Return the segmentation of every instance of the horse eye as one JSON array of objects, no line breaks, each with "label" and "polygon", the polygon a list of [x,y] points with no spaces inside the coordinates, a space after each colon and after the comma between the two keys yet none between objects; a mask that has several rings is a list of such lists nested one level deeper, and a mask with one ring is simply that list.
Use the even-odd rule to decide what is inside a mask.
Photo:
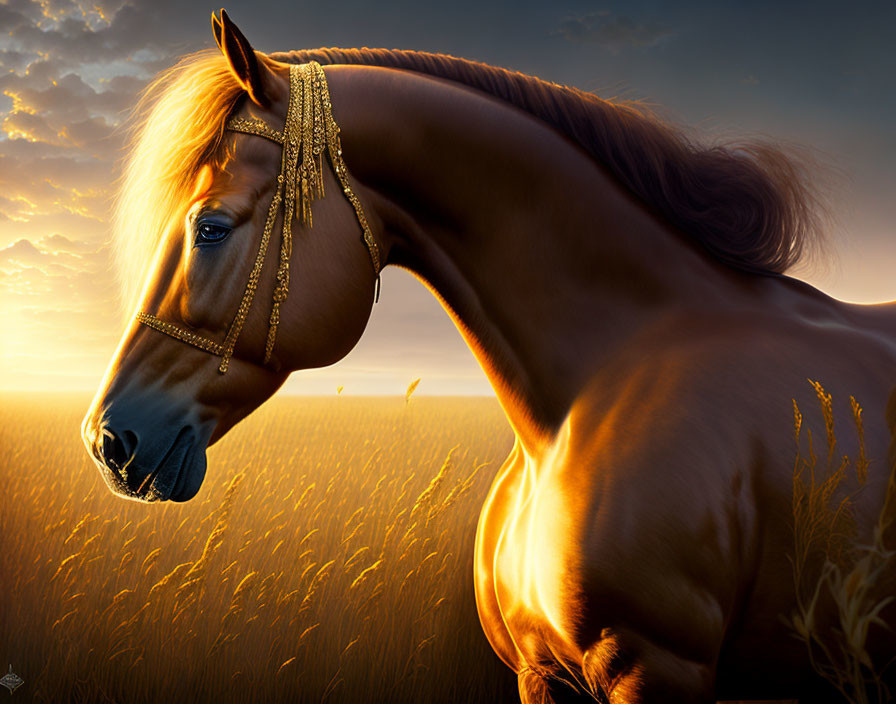
[{"label": "horse eye", "polygon": [[211,243],[216,243],[221,241],[228,236],[233,229],[228,226],[208,221],[201,221],[197,224],[196,231],[196,244]]}]

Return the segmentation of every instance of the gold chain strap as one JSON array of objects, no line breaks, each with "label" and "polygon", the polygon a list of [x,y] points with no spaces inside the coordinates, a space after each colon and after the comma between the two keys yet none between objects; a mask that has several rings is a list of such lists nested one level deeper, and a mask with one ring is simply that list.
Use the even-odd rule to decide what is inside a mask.
[{"label": "gold chain strap", "polygon": [[212,354],[219,356],[223,356],[224,352],[224,347],[217,343],[173,324],[162,321],[152,315],[140,312],[136,315],[138,321],[158,331],[177,339],[197,347]]},{"label": "gold chain strap", "polygon": [[234,117],[229,120],[226,126],[227,130],[260,136],[281,145],[283,144],[283,133],[271,128],[261,120],[256,118],[240,118]]},{"label": "gold chain strap", "polygon": [[263,363],[268,363],[272,353],[280,320],[280,304],[287,299],[289,279],[289,260],[291,253],[291,230],[292,216],[295,206],[296,168],[302,144],[301,118],[303,105],[308,99],[301,93],[301,79],[302,67],[293,65],[290,69],[290,94],[286,121],[283,132],[283,144],[281,176],[284,180],[282,185],[285,190],[285,198],[281,247],[272,304],[271,313]]},{"label": "gold chain strap", "polygon": [[378,245],[373,237],[359,198],[355,194],[348,180],[347,171],[342,156],[342,149],[339,134],[340,130],[332,114],[332,107],[326,77],[320,65],[315,62],[311,62],[316,68],[321,87],[320,92],[326,129],[327,149],[333,169],[346,197],[352,205],[362,231],[362,240],[368,249],[374,270],[377,275],[377,286],[379,286],[379,276],[381,269]]},{"label": "gold chain strap", "polygon": [[323,196],[323,152],[328,151],[333,169],[346,197],[352,205],[362,231],[362,239],[368,250],[377,279],[376,300],[379,294],[380,259],[378,246],[373,237],[361,204],[349,183],[343,159],[338,126],[333,117],[328,87],[323,69],[317,62],[290,66],[290,95],[283,132],[275,130],[258,118],[230,118],[224,129],[262,137],[282,145],[281,170],[267,216],[258,251],[236,314],[223,343],[219,344],[188,329],[162,320],[151,314],[138,312],[137,321],[157,331],[222,358],[219,373],[226,373],[238,338],[254,299],[279,206],[284,205],[281,245],[263,363],[269,363],[272,354],[280,321],[280,307],[288,296],[293,216],[299,218],[304,226],[312,227],[311,206],[312,201]]}]

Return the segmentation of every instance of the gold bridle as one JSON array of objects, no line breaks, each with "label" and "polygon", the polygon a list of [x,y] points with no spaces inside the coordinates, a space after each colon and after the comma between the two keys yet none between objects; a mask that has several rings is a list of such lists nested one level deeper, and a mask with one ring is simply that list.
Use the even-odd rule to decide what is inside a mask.
[{"label": "gold bridle", "polygon": [[333,117],[326,77],[320,64],[313,61],[305,64],[289,66],[290,92],[287,113],[283,131],[275,130],[258,118],[231,118],[225,125],[226,130],[263,137],[282,146],[282,164],[253,267],[236,314],[222,343],[216,342],[182,326],[161,320],[154,315],[143,312],[137,313],[137,322],[223,359],[217,370],[222,374],[226,373],[238,338],[254,299],[272,231],[281,202],[284,206],[281,246],[263,363],[268,364],[272,353],[280,320],[280,308],[288,294],[293,212],[308,227],[312,227],[311,206],[312,200],[324,197],[323,180],[323,153],[328,152],[332,167],[346,197],[353,207],[362,232],[361,239],[367,247],[376,276],[375,298],[378,298],[381,266],[378,246],[372,235],[360,201],[350,185],[343,160],[338,126]]}]

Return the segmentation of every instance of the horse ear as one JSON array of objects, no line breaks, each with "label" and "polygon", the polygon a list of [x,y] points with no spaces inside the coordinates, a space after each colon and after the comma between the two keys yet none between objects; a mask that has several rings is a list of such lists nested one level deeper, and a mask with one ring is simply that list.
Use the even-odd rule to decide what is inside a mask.
[{"label": "horse ear", "polygon": [[212,12],[211,19],[214,37],[219,50],[224,51],[223,38],[223,25],[214,12]]},{"label": "horse ear", "polygon": [[253,102],[262,107],[268,107],[271,101],[266,94],[263,82],[262,71],[267,69],[260,65],[255,52],[243,34],[229,17],[225,10],[221,9],[221,20],[212,15],[212,26],[217,44],[228,61],[232,72],[246,91]]}]

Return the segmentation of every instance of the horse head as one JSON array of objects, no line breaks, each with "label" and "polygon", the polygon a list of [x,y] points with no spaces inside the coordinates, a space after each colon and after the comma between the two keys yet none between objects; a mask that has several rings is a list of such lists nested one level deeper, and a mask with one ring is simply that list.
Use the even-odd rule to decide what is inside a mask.
[{"label": "horse head", "polygon": [[[288,66],[255,52],[224,11],[220,20],[213,16],[213,29],[221,53],[195,55],[156,81],[148,94],[155,95],[135,139],[116,216],[121,253],[133,272],[142,252],[150,253],[135,315],[124,334],[82,426],[82,436],[109,487],[118,494],[143,501],[188,500],[196,494],[206,473],[206,449],[272,395],[295,369],[326,366],[342,358],[360,338],[370,314],[380,266],[375,219],[369,224],[344,162],[323,72],[319,65]],[[316,202],[311,220],[311,202],[327,193],[345,194]],[[323,168],[326,154],[333,168]]]}]

